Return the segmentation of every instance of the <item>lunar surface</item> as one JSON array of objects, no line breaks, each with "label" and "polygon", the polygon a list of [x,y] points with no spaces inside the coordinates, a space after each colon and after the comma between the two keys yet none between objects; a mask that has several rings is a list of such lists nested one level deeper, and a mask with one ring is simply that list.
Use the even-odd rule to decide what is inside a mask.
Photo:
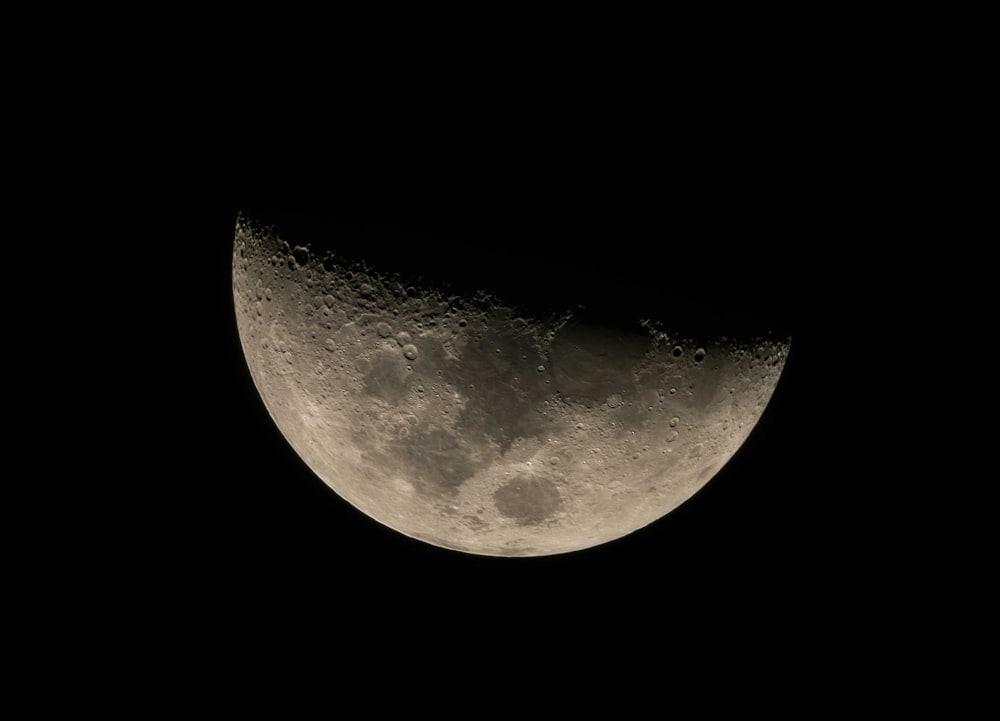
[{"label": "lunar surface", "polygon": [[536,556],[569,552],[611,541],[650,524],[687,500],[713,477],[747,438],[776,387],[789,347],[790,338],[679,337],[668,326],[669,319],[637,318],[632,327],[591,324],[567,310],[534,316],[488,293],[456,294],[294,243],[241,217],[236,226],[233,261],[235,315],[250,374],[276,426],[309,467],[337,494],[373,519],[412,538],[449,549],[492,556]]}]

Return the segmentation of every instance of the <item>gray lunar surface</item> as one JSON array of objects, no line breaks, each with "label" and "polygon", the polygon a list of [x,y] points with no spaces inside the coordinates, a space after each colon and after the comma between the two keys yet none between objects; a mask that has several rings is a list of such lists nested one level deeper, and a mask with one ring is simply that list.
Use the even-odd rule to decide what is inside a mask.
[{"label": "gray lunar surface", "polygon": [[624,536],[664,516],[693,495],[721,469],[749,435],[776,386],[789,350],[789,338],[677,337],[665,319],[637,319],[631,327],[606,327],[575,318],[572,308],[540,317],[527,314],[488,293],[457,295],[329,255],[321,256],[240,218],[235,231],[233,275],[235,314],[249,372],[278,429],[317,476],[342,498],[378,522],[415,539],[464,552],[496,556],[539,556],[583,549]]}]

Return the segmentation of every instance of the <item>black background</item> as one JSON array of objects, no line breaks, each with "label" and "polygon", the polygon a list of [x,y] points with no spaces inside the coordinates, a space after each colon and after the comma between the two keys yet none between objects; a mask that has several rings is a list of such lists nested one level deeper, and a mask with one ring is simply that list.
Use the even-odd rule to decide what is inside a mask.
[{"label": "black background", "polygon": [[240,211],[274,227],[293,244],[333,239],[335,251],[470,288],[483,287],[539,305],[582,297],[602,322],[632,321],[641,316],[675,318],[702,328],[719,318],[745,324],[745,315],[767,319],[755,329],[796,336],[803,323],[797,294],[802,272],[796,239],[779,228],[793,218],[773,218],[779,207],[764,192],[718,186],[664,189],[661,197],[647,176],[623,177],[628,168],[598,169],[580,179],[569,168],[540,182],[529,165],[516,172],[506,165],[444,171],[431,165],[399,164],[349,173],[313,185],[300,182],[266,196],[274,180],[241,182],[238,192],[220,192],[217,205],[202,197],[200,234],[210,244],[213,282],[210,309],[215,334],[202,403],[212,421],[194,442],[205,456],[192,455],[191,474],[185,481],[200,546],[193,569],[207,588],[228,597],[275,590],[307,614],[347,608],[364,615],[387,604],[436,624],[482,612],[528,628],[563,623],[568,608],[608,623],[630,625],[645,618],[669,625],[708,607],[725,618],[759,608],[758,600],[799,594],[818,552],[816,475],[803,470],[797,391],[801,347],[796,341],[774,397],[747,443],[706,488],[663,520],[613,543],[571,554],[535,559],[494,559],[440,549],[404,537],[361,514],[329,490],[296,455],[268,416],[247,371],[235,326],[229,277],[234,223]]},{"label": "black background", "polygon": [[[601,638],[669,637],[678,630],[722,627],[753,634],[788,623],[788,607],[808,614],[835,571],[828,532],[830,485],[818,467],[817,438],[804,420],[813,337],[814,265],[832,246],[837,224],[822,187],[797,151],[778,156],[770,143],[725,142],[711,132],[659,148],[619,133],[596,149],[568,134],[520,137],[437,131],[411,132],[400,138],[380,129],[333,135],[317,146],[315,127],[304,143],[239,136],[155,156],[169,174],[128,194],[138,238],[157,237],[136,260],[153,271],[142,278],[155,330],[135,335],[150,365],[127,369],[133,387],[152,395],[157,431],[140,430],[149,449],[132,468],[161,478],[152,488],[137,478],[125,494],[134,508],[124,523],[146,551],[139,568],[157,596],[174,599],[179,617],[210,621],[241,637],[247,615],[263,628],[345,629],[356,622],[386,638],[419,634],[420,642],[475,643],[498,638],[531,646],[555,635],[585,643]],[[771,402],[745,445],[703,490],[664,519],[617,541],[578,552],[542,558],[500,559],[458,553],[417,542],[379,524],[345,503],[308,469],[273,424],[253,385],[239,343],[232,302],[231,257],[235,221],[241,212],[275,228],[293,244],[332,240],[334,251],[467,288],[492,288],[502,297],[562,307],[566,298],[583,298],[594,318],[611,323],[656,316],[689,323],[693,332],[739,327],[793,335],[791,354]]]},{"label": "black background", "polygon": [[[454,669],[520,652],[497,692],[551,682],[560,662],[578,656],[599,681],[611,665],[647,665],[636,649],[653,649],[657,686],[629,687],[632,696],[663,687],[657,661],[676,659],[674,640],[693,636],[702,654],[680,660],[708,678],[738,650],[737,674],[780,652],[782,670],[806,679],[854,612],[879,627],[898,616],[894,601],[879,601],[901,559],[923,563],[894,528],[912,478],[883,468],[898,455],[880,437],[884,428],[909,422],[872,392],[858,396],[851,374],[901,386],[878,343],[910,310],[890,289],[916,247],[916,236],[898,232],[902,217],[924,218],[925,208],[879,213],[899,189],[893,163],[917,169],[924,157],[906,133],[912,118],[878,113],[900,73],[893,53],[891,73],[841,73],[849,49],[839,40],[812,63],[810,28],[794,33],[798,47],[766,52],[766,41],[751,32],[749,53],[717,54],[710,43],[690,51],[672,42],[688,30],[675,26],[613,69],[601,36],[580,37],[589,47],[542,71],[507,72],[516,47],[498,49],[494,73],[445,51],[439,68],[407,70],[407,60],[372,48],[313,65],[295,55],[282,65],[264,35],[233,35],[221,67],[184,62],[186,47],[171,36],[152,67],[138,68],[129,53],[112,52],[96,72],[75,60],[57,65],[60,82],[36,84],[51,101],[32,136],[14,138],[31,171],[10,180],[41,200],[14,210],[27,220],[27,234],[11,238],[10,276],[54,267],[80,283],[43,287],[57,325],[44,343],[10,348],[19,370],[51,346],[55,361],[40,381],[76,410],[59,430],[80,440],[66,452],[67,471],[19,478],[42,496],[40,519],[13,552],[29,569],[48,626],[60,618],[90,634],[80,648],[89,663],[112,629],[136,642],[125,663],[177,642],[215,674],[225,669],[203,650],[218,642],[228,660],[277,636],[378,678],[412,672],[435,650],[448,661],[430,665],[446,685]],[[746,445],[702,491],[666,518],[621,540],[574,554],[538,559],[491,559],[450,552],[406,539],[348,507],[305,467],[274,427],[249,379],[236,332],[230,281],[233,226],[240,210],[268,215],[290,236],[330,215],[391,240],[399,229],[422,240],[353,246],[374,262],[376,249],[455,282],[517,290],[539,300],[582,293],[611,322],[637,310],[684,304],[693,325],[746,306],[793,335],[792,351],[771,403]],[[871,648],[868,626],[847,637],[854,662]],[[343,649],[352,635],[376,653],[366,665]],[[904,339],[909,348],[940,344],[940,328]],[[891,295],[885,307],[861,295],[862,280]],[[933,442],[934,428],[921,418],[913,436]],[[51,561],[39,563],[23,550],[51,547]],[[472,233],[492,252],[471,252],[464,241]],[[313,47],[339,46],[350,25]],[[863,321],[877,329],[868,345],[855,330]],[[34,428],[52,429],[54,401]],[[891,508],[873,510],[872,496],[890,496]],[[874,431],[875,441],[859,447],[860,430]],[[47,463],[58,452],[27,450]]]}]

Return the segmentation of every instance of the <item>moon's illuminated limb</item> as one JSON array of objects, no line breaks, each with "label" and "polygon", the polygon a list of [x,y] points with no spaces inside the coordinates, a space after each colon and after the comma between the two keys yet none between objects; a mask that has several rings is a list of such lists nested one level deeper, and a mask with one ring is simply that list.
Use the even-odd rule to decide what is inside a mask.
[{"label": "moon's illuminated limb", "polygon": [[490,295],[454,296],[329,257],[315,257],[307,247],[290,245],[245,221],[237,223],[233,261],[234,302],[241,340],[252,378],[278,428],[314,472],[343,498],[376,520],[404,534],[443,547],[479,554],[508,556],[553,554],[589,547],[626,535],[667,514],[709,481],[746,439],[774,390],[788,352],[788,339],[683,338],[649,320],[624,330],[588,324],[568,314],[530,318]]}]

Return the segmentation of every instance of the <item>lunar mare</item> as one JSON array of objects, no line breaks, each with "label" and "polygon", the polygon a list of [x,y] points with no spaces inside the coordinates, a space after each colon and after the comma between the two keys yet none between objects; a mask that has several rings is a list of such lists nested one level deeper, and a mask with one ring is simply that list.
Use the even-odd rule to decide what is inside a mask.
[{"label": "lunar mare", "polygon": [[236,226],[233,261],[233,292],[238,329],[251,376],[275,424],[310,468],[341,497],[377,521],[408,536],[438,546],[476,554],[503,556],[549,555],[583,549],[624,536],[666,515],[707,483],[745,441],[772,394],[788,355],[789,339],[681,338],[652,320],[637,320],[631,329],[589,324],[568,311],[542,316],[529,315],[488,294],[455,295],[327,255],[320,257],[306,245],[292,245],[241,217]]}]

